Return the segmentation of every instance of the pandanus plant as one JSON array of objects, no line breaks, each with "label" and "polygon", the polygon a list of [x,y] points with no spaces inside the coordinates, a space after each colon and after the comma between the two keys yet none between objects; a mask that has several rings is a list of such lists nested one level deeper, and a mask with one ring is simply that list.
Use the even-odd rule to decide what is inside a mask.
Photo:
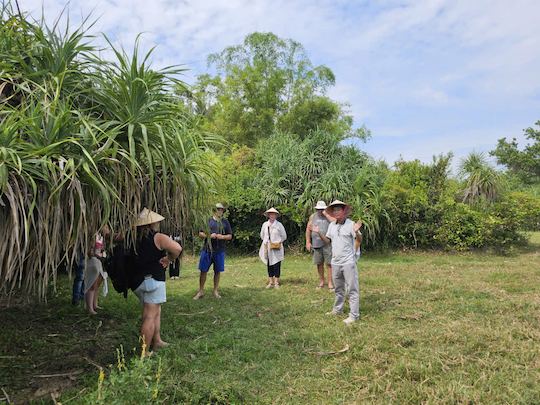
[{"label": "pandanus plant", "polygon": [[43,22],[33,22],[13,12],[8,3],[1,8],[0,35],[0,230],[3,236],[0,246],[0,296],[16,290],[46,298],[49,283],[55,281],[57,268],[62,261],[72,263],[78,254],[86,251],[95,232],[107,223],[116,232],[125,233],[131,229],[136,215],[143,206],[147,206],[167,217],[166,227],[185,234],[200,219],[209,201],[208,197],[215,187],[216,167],[208,157],[210,144],[222,142],[219,138],[196,130],[191,117],[174,95],[177,86],[186,86],[177,78],[184,68],[173,66],[158,70],[149,66],[152,50],[140,58],[138,39],[131,55],[109,44],[116,59],[112,61],[101,59],[89,43],[92,39],[82,27],[60,31],[56,23],[51,29]]}]

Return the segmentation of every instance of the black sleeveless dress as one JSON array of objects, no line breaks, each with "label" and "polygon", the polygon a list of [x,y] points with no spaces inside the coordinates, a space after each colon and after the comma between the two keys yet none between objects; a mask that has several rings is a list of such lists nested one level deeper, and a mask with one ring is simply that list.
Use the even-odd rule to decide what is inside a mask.
[{"label": "black sleeveless dress", "polygon": [[166,256],[166,251],[160,250],[155,246],[154,237],[157,232],[151,232],[137,242],[137,248],[133,258],[133,266],[130,283],[130,289],[135,290],[143,281],[146,276],[150,275],[157,281],[166,281],[166,275],[165,270],[159,261],[162,258]]}]

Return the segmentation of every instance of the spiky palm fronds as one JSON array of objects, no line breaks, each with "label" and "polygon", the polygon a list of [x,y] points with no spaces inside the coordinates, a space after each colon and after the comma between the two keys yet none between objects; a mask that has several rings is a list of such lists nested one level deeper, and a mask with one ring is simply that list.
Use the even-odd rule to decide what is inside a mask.
[{"label": "spiky palm fronds", "polygon": [[5,8],[2,12],[2,36],[0,43],[0,228],[5,236],[0,246],[0,295],[17,289],[45,298],[49,281],[55,281],[57,265],[63,260],[72,261],[78,251],[85,251],[93,234],[106,222],[116,231],[125,232],[131,228],[137,212],[146,205],[168,217],[167,226],[186,233],[208,204],[207,197],[214,189],[216,169],[207,157],[210,145],[221,139],[194,130],[189,117],[174,98],[172,87],[182,85],[177,76],[183,69],[173,67],[155,71],[148,66],[151,51],[139,60],[138,43],[131,56],[113,48],[117,61],[101,61],[86,42],[90,39],[81,28],[59,34],[57,28],[22,20]]},{"label": "spiky palm fronds", "polygon": [[461,161],[459,170],[460,176],[465,180],[465,187],[463,191],[463,201],[470,204],[478,202],[482,199],[488,202],[495,201],[500,192],[502,185],[502,180],[500,174],[488,164],[484,154],[473,152]]},{"label": "spiky palm fronds", "polygon": [[385,176],[388,171],[386,166],[371,161],[360,151],[354,147],[343,145],[338,137],[323,131],[314,131],[309,138],[301,139],[293,135],[276,133],[258,147],[258,157],[260,168],[260,177],[256,179],[257,186],[262,192],[267,205],[296,206],[301,213],[299,221],[303,221],[312,213],[315,202],[322,199],[329,202],[337,198],[346,201],[353,206],[353,220],[361,219],[365,225],[365,242],[374,244],[384,226],[389,226],[391,222],[382,193]]}]

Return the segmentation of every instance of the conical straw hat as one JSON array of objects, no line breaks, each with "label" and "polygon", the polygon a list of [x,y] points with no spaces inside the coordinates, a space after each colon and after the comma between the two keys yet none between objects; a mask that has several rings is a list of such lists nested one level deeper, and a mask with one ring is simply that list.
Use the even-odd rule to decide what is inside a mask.
[{"label": "conical straw hat", "polygon": [[164,217],[157,213],[153,211],[152,211],[145,207],[140,213],[138,217],[136,222],[136,226],[140,226],[147,225],[154,223],[159,222],[165,219]]},{"label": "conical straw hat", "polygon": [[269,213],[275,213],[279,215],[281,214],[273,207],[272,207],[263,213],[265,214],[263,215],[268,216]]}]

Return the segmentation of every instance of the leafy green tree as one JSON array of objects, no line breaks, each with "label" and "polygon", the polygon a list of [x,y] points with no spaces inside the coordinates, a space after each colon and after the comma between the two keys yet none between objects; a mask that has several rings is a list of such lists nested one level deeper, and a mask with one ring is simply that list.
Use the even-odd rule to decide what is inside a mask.
[{"label": "leafy green tree", "polygon": [[205,118],[201,125],[207,131],[219,134],[234,143],[255,146],[258,141],[266,138],[277,130],[286,133],[293,133],[303,139],[316,129],[321,129],[344,138],[352,136],[363,137],[368,135],[367,131],[352,129],[352,119],[346,112],[346,106],[333,101],[325,95],[328,88],[336,83],[333,72],[327,66],[313,66],[301,44],[290,39],[284,40],[271,33],[255,33],[247,36],[241,45],[231,46],[218,53],[210,55],[208,59],[210,65],[216,68],[218,74],[213,77],[207,74],[200,76],[192,91],[184,94],[186,102],[192,110],[201,114]]},{"label": "leafy green tree", "polygon": [[255,184],[259,173],[255,161],[255,150],[245,146],[233,146],[231,153],[223,153],[218,156],[221,162],[220,170],[221,176],[218,193],[219,199],[228,205],[227,216],[232,225],[234,234],[233,245],[243,252],[252,252],[258,249],[260,241],[259,232],[266,205],[262,194]]},{"label": "leafy green tree", "polygon": [[496,157],[499,164],[505,165],[513,173],[519,176],[524,183],[529,184],[540,183],[540,120],[534,124],[539,128],[530,127],[524,130],[526,138],[532,142],[528,144],[520,151],[516,137],[509,141],[504,138],[499,139],[496,149],[490,152],[491,155]]}]

